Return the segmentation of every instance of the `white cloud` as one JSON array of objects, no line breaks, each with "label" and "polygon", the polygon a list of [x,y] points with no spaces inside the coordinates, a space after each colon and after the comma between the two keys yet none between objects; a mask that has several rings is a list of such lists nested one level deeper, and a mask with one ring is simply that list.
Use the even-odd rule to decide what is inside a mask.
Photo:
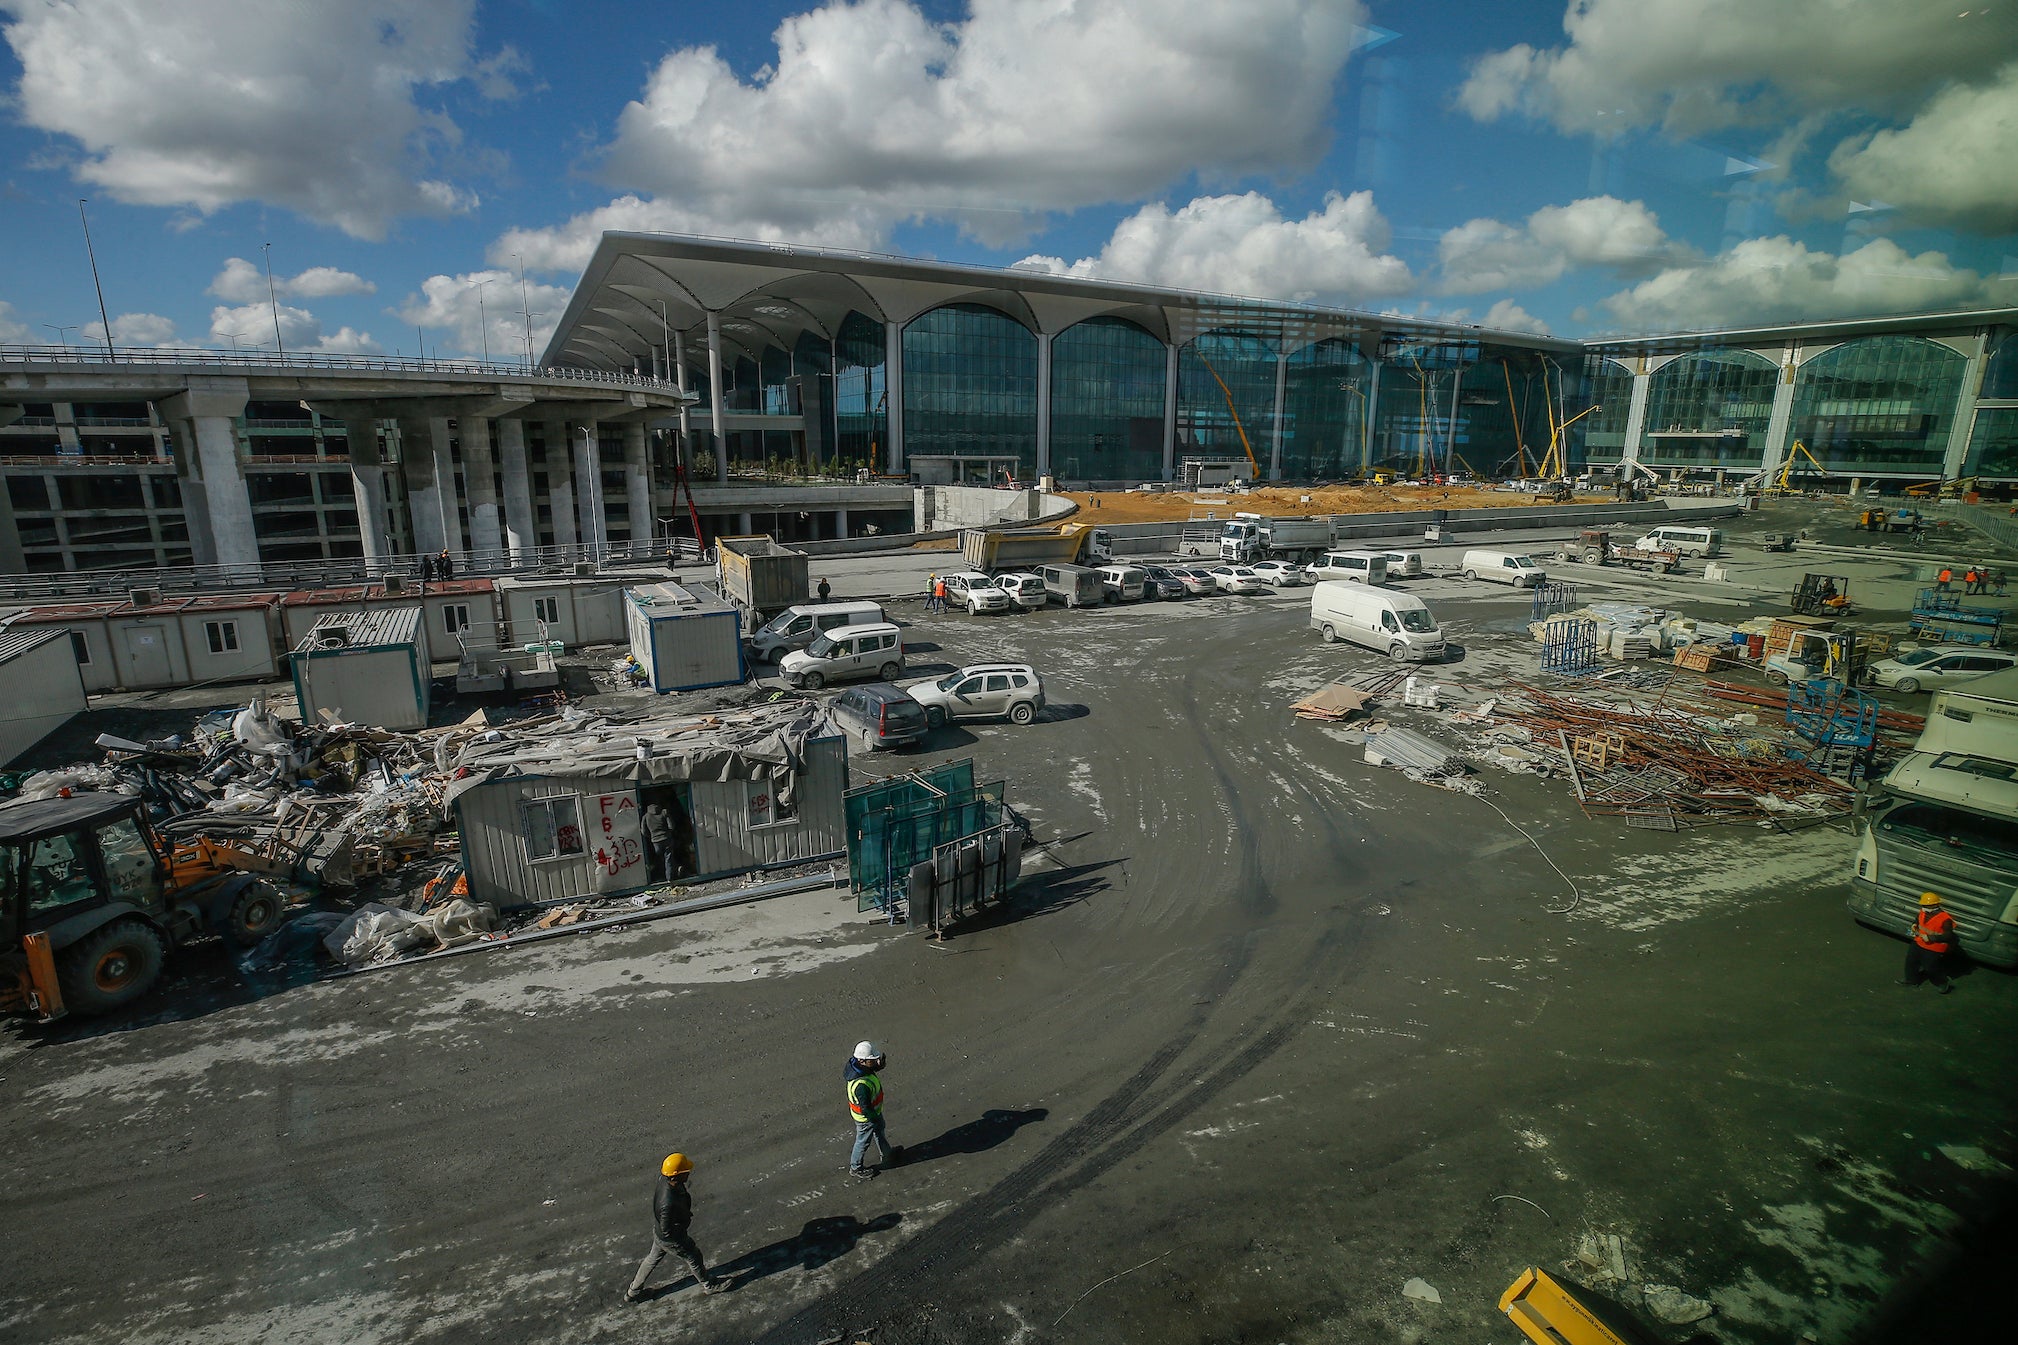
[{"label": "white cloud", "polygon": [[1509,299],[1502,299],[1491,305],[1479,324],[1489,330],[1532,333],[1538,335],[1550,335],[1551,331],[1547,323],[1529,313],[1517,303]]},{"label": "white cloud", "polygon": [[1478,58],[1458,95],[1458,104],[1481,121],[1518,112],[1575,132],[1660,124],[1684,132],[1811,111],[1856,108],[1888,113],[1904,112],[1950,80],[1986,77],[2018,49],[2018,6],[2001,5],[1957,11],[1892,0],[1708,0],[1570,0],[1563,19],[1568,44],[1544,50],[1523,44]]},{"label": "white cloud", "polygon": [[284,304],[275,306],[259,302],[235,306],[219,306],[212,309],[210,333],[214,345],[253,349],[273,344],[277,319],[280,337],[289,353],[308,352],[350,354],[383,354],[384,347],[368,334],[346,326],[331,334],[324,334],[322,322],[306,309]]},{"label": "white cloud", "polygon": [[1405,293],[1414,282],[1404,261],[1386,252],[1390,230],[1367,191],[1350,194],[1328,193],[1323,208],[1300,219],[1286,219],[1271,199],[1258,193],[1196,198],[1173,212],[1160,203],[1146,206],[1119,224],[1099,255],[1067,264],[1061,257],[1031,256],[1016,264],[1021,268],[1061,275],[1120,280],[1252,297],[1356,305]]},{"label": "white cloud", "polygon": [[1667,237],[1656,215],[1641,202],[1599,195],[1537,210],[1519,227],[1491,219],[1475,219],[1443,233],[1437,249],[1444,293],[1532,289],[1556,281],[1573,266],[1601,266],[1624,274],[1643,273],[1686,259],[1688,250]]},{"label": "white cloud", "polygon": [[[280,297],[318,298],[372,294],[377,286],[354,273],[327,266],[310,267],[292,277],[274,276],[273,294]],[[256,264],[243,258],[230,257],[210,284],[207,293],[231,303],[251,303],[267,299],[269,295],[266,275]]]},{"label": "white cloud", "polygon": [[0,1],[11,20],[3,30],[23,69],[14,108],[28,125],[78,141],[85,153],[73,170],[80,180],[129,203],[192,208],[205,215],[242,200],[272,203],[360,237],[379,238],[400,214],[453,214],[475,203],[468,190],[439,180],[437,160],[459,149],[460,131],[445,115],[417,101],[434,88],[470,78],[488,89],[510,70],[478,63],[472,51],[474,0],[438,0],[417,6],[404,0],[181,0],[165,6],[150,0]]},{"label": "white cloud", "polygon": [[1328,143],[1331,110],[1362,8],[1356,0],[1109,0],[1085,3],[974,0],[962,21],[934,24],[909,0],[833,1],[778,25],[775,61],[744,79],[711,47],[679,48],[658,61],[640,97],[625,107],[603,160],[603,175],[631,194],[560,227],[511,234],[490,253],[494,263],[515,251],[548,266],[579,266],[611,217],[638,228],[861,247],[882,247],[895,222],[945,218],[991,246],[1027,236],[1046,212],[1144,198],[1194,174],[1209,180],[1302,169],[1316,162]]},{"label": "white cloud", "polygon": [[1906,127],[1844,142],[1830,157],[1830,167],[1852,198],[1884,201],[1917,218],[1956,224],[1994,234],[2018,230],[2018,195],[2012,180],[2018,173],[2018,63],[2012,63],[1983,85],[1952,85],[1933,98]]},{"label": "white cloud", "polygon": [[487,351],[491,360],[513,360],[525,356],[528,322],[523,310],[529,309],[532,351],[535,359],[544,348],[571,296],[568,288],[528,281],[523,292],[516,274],[505,270],[489,270],[459,275],[433,275],[423,282],[419,295],[410,295],[395,314],[408,324],[449,333],[449,345],[459,353],[478,357]]},{"label": "white cloud", "polygon": [[[149,313],[124,313],[112,319],[112,342],[114,346],[172,348],[184,348],[191,344],[178,337],[174,320],[161,315]],[[103,323],[93,322],[83,327],[82,334],[87,341],[103,342],[106,336]]]},{"label": "white cloud", "polygon": [[1696,330],[2007,304],[2018,298],[2009,279],[1987,278],[1952,264],[1944,253],[1929,251],[1914,256],[1889,239],[1877,239],[1845,255],[1817,252],[1784,236],[1751,239],[1698,264],[1672,268],[1603,301],[1607,309],[1632,330]]},{"label": "white cloud", "polygon": [[11,303],[0,300],[0,342],[22,344],[30,343],[32,339],[32,329],[27,325],[17,320]]}]

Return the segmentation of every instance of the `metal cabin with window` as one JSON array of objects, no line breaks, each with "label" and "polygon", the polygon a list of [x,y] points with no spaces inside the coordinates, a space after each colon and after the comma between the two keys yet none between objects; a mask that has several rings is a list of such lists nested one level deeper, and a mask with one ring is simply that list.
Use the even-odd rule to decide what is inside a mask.
[{"label": "metal cabin with window", "polygon": [[[620,575],[590,576],[506,576],[494,580],[501,619],[509,642],[517,647],[540,642],[556,642],[571,650],[586,645],[624,643],[627,639],[625,590],[640,583],[640,572],[632,570]],[[671,572],[661,571],[655,576],[646,571],[645,576],[671,580]]]},{"label": "metal cabin with window", "polygon": [[507,909],[600,896],[620,896],[666,883],[695,881],[846,853],[846,828],[842,798],[849,785],[845,741],[817,702],[794,698],[745,710],[694,716],[565,721],[467,746],[455,765],[470,772],[450,787],[471,898]]},{"label": "metal cabin with window", "polygon": [[9,713],[0,719],[0,766],[7,766],[86,708],[86,695],[68,633],[59,629],[34,629],[23,631],[0,631],[0,676],[7,688]]},{"label": "metal cabin with window", "polygon": [[415,605],[323,616],[291,655],[294,687],[303,722],[314,725],[326,715],[341,722],[395,730],[412,730],[427,727],[431,668],[421,606]]},{"label": "metal cabin with window", "polygon": [[626,616],[631,654],[648,674],[650,687],[661,694],[742,683],[746,677],[739,609],[712,593],[698,592],[670,582],[631,588],[626,595]]},{"label": "metal cabin with window", "polygon": [[279,628],[279,593],[165,597],[154,591],[134,590],[127,601],[32,607],[21,610],[8,620],[9,630],[61,629],[70,633],[74,658],[86,691],[155,689],[215,680],[266,679],[280,675],[275,638]]}]

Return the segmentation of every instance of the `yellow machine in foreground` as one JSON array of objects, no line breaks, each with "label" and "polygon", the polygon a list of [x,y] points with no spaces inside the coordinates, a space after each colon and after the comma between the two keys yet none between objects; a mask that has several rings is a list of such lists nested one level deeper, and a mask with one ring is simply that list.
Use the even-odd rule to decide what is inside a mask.
[{"label": "yellow machine in foreground", "polygon": [[1535,1345],[1635,1345],[1635,1336],[1624,1336],[1601,1320],[1596,1312],[1567,1287],[1539,1269],[1527,1269],[1504,1293],[1498,1306]]}]

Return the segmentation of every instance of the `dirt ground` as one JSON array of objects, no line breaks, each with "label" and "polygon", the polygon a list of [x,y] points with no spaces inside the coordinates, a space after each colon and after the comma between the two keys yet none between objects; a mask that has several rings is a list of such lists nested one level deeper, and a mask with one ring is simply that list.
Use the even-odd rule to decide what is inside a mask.
[{"label": "dirt ground", "polygon": [[[1531,505],[1533,495],[1468,486],[1406,486],[1259,488],[1232,495],[1222,491],[1069,493],[1065,496],[1082,507],[1074,522],[1099,524],[1186,520],[1197,507],[1219,507],[1220,516],[1236,509],[1272,516],[1455,509],[1505,508]],[[1596,501],[1610,496],[1586,496],[1578,498]]]},{"label": "dirt ground", "polygon": [[[1043,846],[1012,904],[935,947],[827,892],[262,994],[195,948],[129,1017],[0,1032],[1,1220],[23,1233],[0,1294],[0,1335],[11,1341],[307,1345],[311,1342],[812,1342],[1515,1345],[1496,1297],[1529,1265],[1589,1281],[1578,1244],[1616,1234],[1632,1284],[1593,1288],[1666,1343],[1856,1342],[1904,1286],[1965,1248],[2013,1197],[2018,976],[1977,969],[1948,997],[1897,986],[1903,945],[1855,925],[1842,907],[1851,840],[1840,824],[1649,833],[1582,816],[1563,784],[1486,769],[1482,798],[1444,792],[1375,766],[1335,726],[1295,721],[1286,706],[1339,674],[1387,666],[1373,653],[1320,643],[1291,593],[971,619],[893,600],[917,677],[981,659],[1025,658],[1042,670],[1053,705],[1030,727],[978,723],[939,731],[922,751],[851,759],[856,782],[966,756],[1030,815]],[[1463,582],[1446,569],[1416,584],[1456,646],[1438,679],[1476,685],[1534,670],[1526,596]],[[1739,584],[1584,571],[1592,597],[1657,601],[1725,621],[1776,608],[1805,556],[1763,556],[1747,538],[1790,521],[1771,512],[1732,522]],[[696,1157],[694,1236],[735,1291],[704,1298],[675,1266],[647,1304],[619,1302],[647,1241],[653,1173],[671,1148]],[[858,1038],[883,1041],[890,1134],[908,1160],[868,1183],[849,1180],[841,1064]],[[1832,557],[1874,607],[1911,592],[1911,559],[1878,552]],[[1693,1326],[1652,1321],[1639,1285],[1672,1285],[1714,1309]],[[917,591],[862,558],[835,570],[845,595]],[[1897,1339],[1962,1340],[1930,1313]]]}]

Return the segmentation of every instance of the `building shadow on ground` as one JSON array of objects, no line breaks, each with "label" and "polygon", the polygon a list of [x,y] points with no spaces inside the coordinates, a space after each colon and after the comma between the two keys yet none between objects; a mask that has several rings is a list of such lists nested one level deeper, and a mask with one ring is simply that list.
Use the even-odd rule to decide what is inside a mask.
[{"label": "building shadow on ground", "polygon": [[978,1118],[956,1126],[931,1139],[903,1147],[893,1167],[910,1168],[955,1155],[982,1153],[1010,1139],[1024,1125],[1044,1121],[1048,1116],[1048,1110],[1042,1107],[1018,1110],[989,1109]]},{"label": "building shadow on ground", "polygon": [[[714,1268],[714,1273],[738,1289],[763,1278],[794,1269],[811,1272],[852,1252],[863,1237],[896,1229],[904,1216],[893,1210],[865,1222],[854,1215],[829,1216],[808,1220],[797,1234],[743,1254]],[[691,1275],[655,1292],[656,1297],[693,1284]]]}]

